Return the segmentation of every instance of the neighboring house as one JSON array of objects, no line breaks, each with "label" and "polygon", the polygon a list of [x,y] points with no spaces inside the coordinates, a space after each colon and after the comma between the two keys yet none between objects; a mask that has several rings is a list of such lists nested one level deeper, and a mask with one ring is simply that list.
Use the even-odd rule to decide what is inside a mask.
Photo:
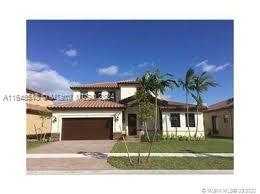
[{"label": "neighboring house", "polygon": [[47,133],[47,135],[50,135],[51,129],[51,119],[49,118],[43,119],[41,116],[43,113],[50,112],[47,108],[47,106],[52,105],[54,99],[46,95],[40,93],[31,89],[26,89],[27,100],[26,107],[26,115],[27,119],[26,128],[26,134],[27,138],[35,138],[38,133],[38,135],[42,134]]},{"label": "neighboring house", "polygon": [[[53,113],[52,132],[60,135],[60,140],[100,139],[115,139],[122,134],[125,134],[129,136],[135,136],[140,134],[140,125],[137,116],[137,104],[134,96],[140,85],[134,80],[127,80],[125,81],[111,82],[88,84],[79,85],[70,87],[73,91],[73,101],[54,105],[47,107],[54,112]],[[159,117],[160,129],[164,134],[175,135],[188,135],[187,123],[185,121],[185,115],[186,107],[184,103],[171,102],[161,99],[158,100],[159,110]],[[195,133],[197,122],[196,105],[190,105],[190,110],[189,119],[191,135]],[[204,136],[203,113],[200,111],[198,115],[198,136]],[[153,123],[149,123],[149,130],[153,130]],[[154,98],[150,100],[154,101]]]},{"label": "neighboring house", "polygon": [[208,135],[214,136],[229,137],[233,137],[233,98],[231,98],[224,101],[219,102],[208,107],[208,108],[209,109],[204,112],[204,116],[205,134]]}]

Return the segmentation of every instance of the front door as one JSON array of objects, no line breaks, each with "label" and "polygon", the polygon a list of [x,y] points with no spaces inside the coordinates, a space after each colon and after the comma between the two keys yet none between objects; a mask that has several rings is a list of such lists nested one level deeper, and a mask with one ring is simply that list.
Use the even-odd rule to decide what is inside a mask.
[{"label": "front door", "polygon": [[128,114],[128,135],[137,135],[137,125],[136,114]]},{"label": "front door", "polygon": [[217,116],[212,116],[212,126],[213,134],[217,134],[218,133],[217,128],[217,127],[216,124],[217,126],[216,119],[217,121]]}]

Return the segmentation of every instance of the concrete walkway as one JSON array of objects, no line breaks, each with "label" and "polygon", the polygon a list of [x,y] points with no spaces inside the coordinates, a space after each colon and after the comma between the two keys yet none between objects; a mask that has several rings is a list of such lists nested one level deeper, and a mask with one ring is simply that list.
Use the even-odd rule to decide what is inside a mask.
[{"label": "concrete walkway", "polygon": [[[104,159],[108,157],[126,157],[128,156],[127,153],[110,153],[90,152],[86,152],[84,153],[63,153],[39,154],[27,154],[27,158],[91,158]],[[232,153],[151,153],[151,157],[217,157],[232,157],[235,155]],[[138,156],[138,153],[130,153],[130,156]],[[147,153],[140,153],[141,156],[147,156]]]},{"label": "concrete walkway", "polygon": [[233,170],[121,170],[115,169],[113,170],[65,170],[67,171],[61,170],[56,170],[36,171],[27,171],[27,175],[79,175],[98,174],[233,174]]}]

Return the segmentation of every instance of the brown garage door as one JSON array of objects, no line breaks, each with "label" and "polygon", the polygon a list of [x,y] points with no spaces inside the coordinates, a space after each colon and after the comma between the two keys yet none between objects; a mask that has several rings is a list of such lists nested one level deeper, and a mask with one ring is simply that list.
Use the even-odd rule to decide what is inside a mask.
[{"label": "brown garage door", "polygon": [[93,140],[112,139],[113,137],[112,129],[113,127],[113,119],[111,118],[63,118],[62,121],[62,140]]}]

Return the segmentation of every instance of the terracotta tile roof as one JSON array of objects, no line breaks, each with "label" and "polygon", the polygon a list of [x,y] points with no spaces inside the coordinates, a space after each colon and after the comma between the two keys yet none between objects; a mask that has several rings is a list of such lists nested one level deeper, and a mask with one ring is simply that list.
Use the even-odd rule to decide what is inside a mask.
[{"label": "terracotta tile roof", "polygon": [[28,111],[32,111],[45,112],[50,110],[46,109],[48,108],[43,106],[37,105],[35,105],[28,103],[26,105],[26,110]]},{"label": "terracotta tile roof", "polygon": [[99,100],[101,99],[91,100],[82,99],[74,101],[59,104],[48,106],[48,109],[85,109],[124,109],[125,107],[125,105],[111,101],[107,100]]},{"label": "terracotta tile roof", "polygon": [[209,106],[207,112],[212,111],[223,109],[230,108],[234,107],[233,106],[233,98],[231,98],[211,105]]},{"label": "terracotta tile roof", "polygon": [[34,90],[27,88],[26,87],[26,92],[32,94],[36,94],[42,97],[44,97],[48,99],[48,100],[52,100],[52,101],[56,99],[54,98],[53,98],[47,95]]},{"label": "terracotta tile roof", "polygon": [[121,84],[137,84],[139,83],[135,80],[121,80],[123,81],[119,81],[116,83]]},{"label": "terracotta tile roof", "polygon": [[104,83],[100,83],[86,84],[82,84],[69,87],[72,89],[80,89],[84,88],[88,89],[99,88],[118,88],[118,84],[115,82],[102,82]]},{"label": "terracotta tile roof", "polygon": [[119,84],[137,84],[136,80],[122,80],[124,81],[112,82],[103,82],[99,83],[85,84],[76,85],[69,87],[72,89],[106,89],[115,88],[119,88]]},{"label": "terracotta tile roof", "polygon": [[[124,104],[130,102],[135,101],[136,100],[136,96],[134,95],[129,97],[128,97],[121,100],[119,102]],[[157,99],[158,101],[158,105],[164,105],[168,104],[168,101],[167,101],[163,99]],[[155,102],[155,98],[151,95],[150,98],[150,100],[153,104]]]}]

